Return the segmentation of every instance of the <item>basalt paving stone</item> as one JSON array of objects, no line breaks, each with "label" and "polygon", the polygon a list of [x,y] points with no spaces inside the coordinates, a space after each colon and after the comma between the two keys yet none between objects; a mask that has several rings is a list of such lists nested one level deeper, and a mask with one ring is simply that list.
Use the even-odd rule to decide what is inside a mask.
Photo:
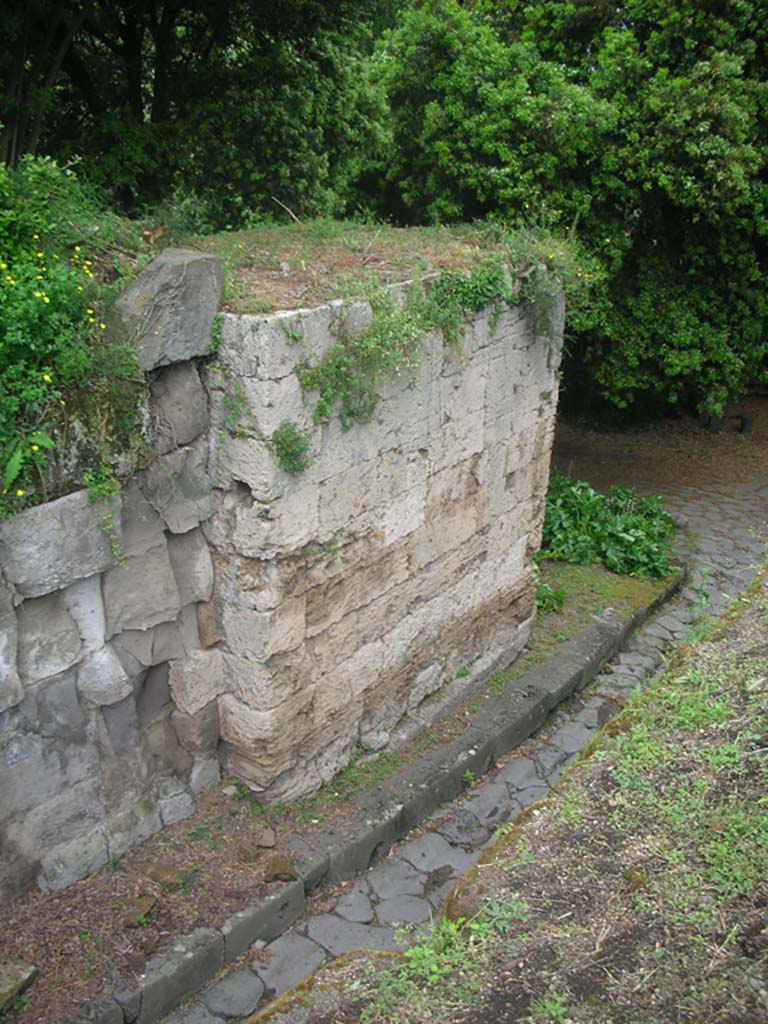
[{"label": "basalt paving stone", "polygon": [[442,836],[435,833],[429,833],[401,846],[399,856],[408,861],[423,872],[431,872],[441,867],[450,866],[455,874],[463,873],[474,863],[475,857],[454,847]]},{"label": "basalt paving stone", "polygon": [[547,741],[543,743],[536,749],[534,754],[537,765],[539,778],[543,781],[548,779],[553,770],[561,766],[567,760],[567,752]]},{"label": "basalt paving stone", "polygon": [[415,924],[422,923],[428,920],[432,913],[432,907],[426,899],[410,896],[396,896],[379,904],[376,909],[376,913],[379,923],[383,925],[406,924]]},{"label": "basalt paving stone", "polygon": [[229,975],[206,992],[203,999],[209,1010],[225,1018],[236,1018],[252,1013],[264,992],[265,987],[263,981],[251,970],[241,970]]},{"label": "basalt paving stone", "polygon": [[550,787],[546,782],[542,782],[531,786],[523,790],[518,791],[517,797],[523,808],[544,798],[550,792]]},{"label": "basalt paving stone", "polygon": [[371,902],[368,895],[367,883],[363,882],[357,882],[354,887],[344,894],[334,907],[334,913],[348,921],[356,923],[368,924],[373,920],[374,914]]},{"label": "basalt paving stone", "polygon": [[596,727],[591,727],[577,721],[572,721],[556,731],[549,739],[550,743],[568,754],[580,752],[597,731]]},{"label": "basalt paving stone", "polygon": [[524,789],[541,781],[534,761],[526,757],[519,757],[512,761],[504,768],[497,773],[495,777],[496,781],[503,782],[518,789]]},{"label": "basalt paving stone", "polygon": [[312,940],[294,932],[289,932],[270,943],[264,950],[265,958],[263,962],[260,957],[252,961],[252,968],[263,982],[266,990],[278,996],[316,971],[327,957],[326,951]]},{"label": "basalt paving stone", "polygon": [[[427,899],[431,906],[436,909],[440,909],[451,893],[456,883],[455,876],[450,877],[427,892]],[[484,842],[495,841],[495,834]]]},{"label": "basalt paving stone", "polygon": [[456,846],[473,847],[484,841],[487,835],[487,828],[481,824],[477,817],[465,810],[458,811],[449,819],[436,825],[434,830],[442,835],[451,843]]},{"label": "basalt paving stone", "polygon": [[521,809],[521,805],[515,798],[510,796],[509,787],[503,783],[492,782],[478,788],[471,797],[464,799],[464,808],[476,816],[481,823],[493,828],[502,821],[506,821]]},{"label": "basalt paving stone", "polygon": [[622,653],[619,657],[619,665],[650,671],[654,668],[656,663],[654,659],[645,655],[640,654],[633,652],[628,654]]},{"label": "basalt paving stone", "polygon": [[306,930],[308,937],[335,957],[357,949],[368,949],[390,951],[398,951],[408,944],[401,940],[397,940],[392,929],[348,922],[332,914],[322,914],[308,920]]},{"label": "basalt paving stone", "polygon": [[397,858],[386,862],[373,869],[366,877],[373,893],[382,901],[400,895],[423,895],[427,883],[427,879],[424,874],[416,870],[412,864],[402,859]]}]

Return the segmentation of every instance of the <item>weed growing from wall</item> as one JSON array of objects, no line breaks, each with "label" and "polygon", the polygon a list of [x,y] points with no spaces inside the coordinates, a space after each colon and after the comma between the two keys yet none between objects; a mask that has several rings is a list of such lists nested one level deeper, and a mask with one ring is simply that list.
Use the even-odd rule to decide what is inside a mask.
[{"label": "weed growing from wall", "polygon": [[302,431],[294,421],[286,420],[275,430],[267,443],[268,448],[280,467],[289,475],[297,476],[304,472],[311,462],[308,453],[311,442],[311,434],[307,431]]},{"label": "weed growing from wall", "polygon": [[102,462],[96,473],[85,472],[83,481],[86,485],[89,504],[99,507],[99,524],[109,543],[112,554],[118,563],[124,562],[124,554],[118,538],[117,527],[111,505],[111,499],[120,493],[120,484],[108,465]]},{"label": "weed growing from wall", "polygon": [[[535,267],[535,273],[516,274],[509,271],[503,258],[485,261],[470,272],[445,271],[430,281],[415,280],[405,291],[374,286],[367,296],[372,308],[371,325],[352,335],[342,324],[338,330],[338,342],[319,360],[306,359],[296,367],[303,392],[317,394],[313,417],[315,423],[328,422],[336,413],[345,431],[354,424],[371,422],[379,400],[378,387],[386,380],[402,376],[412,377],[418,365],[422,338],[430,332],[441,331],[449,344],[456,344],[461,326],[470,317],[484,309],[491,307],[491,328],[495,328],[505,307],[527,302],[541,303],[543,295],[554,297],[555,303],[561,291],[561,276],[544,265]],[[555,341],[555,321],[552,316],[546,325],[549,336]]]}]

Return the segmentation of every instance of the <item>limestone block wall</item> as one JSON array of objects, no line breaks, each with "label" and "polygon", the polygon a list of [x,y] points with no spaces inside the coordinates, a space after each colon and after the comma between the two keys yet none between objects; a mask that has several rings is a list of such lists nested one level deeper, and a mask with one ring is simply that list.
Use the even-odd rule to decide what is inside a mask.
[{"label": "limestone block wall", "polygon": [[[526,639],[534,609],[531,555],[539,546],[556,404],[558,348],[536,334],[523,308],[507,309],[496,324],[489,309],[468,325],[457,345],[436,334],[425,339],[416,380],[399,380],[384,389],[373,422],[343,432],[337,420],[314,430],[311,467],[297,479],[282,472],[260,440],[287,418],[310,430],[312,403],[305,401],[294,368],[303,359],[316,358],[337,341],[340,319],[351,332],[370,320],[369,307],[336,305],[270,317],[226,316],[216,366],[206,371],[214,426],[210,466],[221,497],[204,528],[216,566],[214,595],[205,612],[207,653],[174,663],[170,683],[176,705],[192,716],[215,695],[219,706],[222,763],[230,770],[267,794],[299,795],[330,779],[360,744],[378,751],[389,744],[401,721],[456,674],[474,681],[511,662]],[[223,430],[227,392],[235,379],[247,397],[249,413],[229,432]]]},{"label": "limestone block wall", "polygon": [[[367,304],[338,304],[264,317],[224,315],[217,354],[206,357],[221,293],[221,266],[209,257],[169,251],[121,298],[117,312],[148,376],[156,458],[130,479],[108,507],[91,504],[82,490],[0,523],[0,901],[31,884],[58,889],[193,811],[195,794],[217,781],[222,766],[266,795],[297,796],[330,779],[361,743],[377,751],[396,741],[406,722],[451,678],[474,681],[509,663],[525,641],[534,610],[531,555],[539,544],[556,402],[558,347],[535,333],[524,308],[508,309],[492,328],[489,310],[469,323],[457,345],[435,335],[424,339],[417,377],[386,385],[373,422],[343,432],[338,422],[312,426],[312,397],[301,394],[296,365],[336,344],[340,321],[352,332],[372,316]],[[285,419],[312,430],[312,463],[303,475],[291,478],[279,468],[264,442]]]}]

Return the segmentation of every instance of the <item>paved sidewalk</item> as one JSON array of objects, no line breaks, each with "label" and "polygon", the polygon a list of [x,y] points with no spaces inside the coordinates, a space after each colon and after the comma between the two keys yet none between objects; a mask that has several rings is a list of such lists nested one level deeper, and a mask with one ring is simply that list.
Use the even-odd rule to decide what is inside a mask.
[{"label": "paved sidewalk", "polygon": [[386,859],[346,886],[330,911],[306,916],[285,934],[267,944],[256,943],[245,968],[239,967],[164,1020],[166,1024],[239,1024],[257,1008],[310,975],[325,961],[357,948],[396,950],[405,941],[401,924],[427,924],[440,910],[456,879],[468,869],[498,828],[516,816],[522,809],[545,796],[562,772],[610,717],[627,693],[655,673],[665,652],[688,635],[695,618],[703,612],[718,613],[755,575],[768,543],[768,483],[756,479],[747,483],[705,489],[681,485],[665,488],[661,495],[670,512],[687,520],[695,550],[682,552],[692,565],[688,585],[639,631],[628,647],[563,711],[555,713],[540,737],[525,744],[525,752],[450,803],[444,804],[421,829],[419,837],[397,844]]}]

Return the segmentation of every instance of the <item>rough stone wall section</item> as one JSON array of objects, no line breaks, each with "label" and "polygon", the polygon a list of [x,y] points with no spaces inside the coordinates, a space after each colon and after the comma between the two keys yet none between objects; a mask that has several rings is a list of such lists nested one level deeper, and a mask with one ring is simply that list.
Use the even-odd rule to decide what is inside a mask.
[{"label": "rough stone wall section", "polygon": [[[187,722],[176,718],[168,681],[172,660],[193,657],[200,648],[196,608],[211,598],[214,565],[199,524],[213,512],[213,496],[207,473],[209,405],[194,359],[209,347],[212,320],[221,303],[222,273],[220,262],[197,254],[171,250],[119,299],[123,327],[135,341],[148,374],[158,456],[149,469],[134,476],[108,505],[92,505],[83,489],[0,523],[0,902],[35,883],[44,888],[59,888],[78,879],[194,809],[193,794],[219,778],[218,729],[190,729]],[[105,511],[115,526],[105,533],[102,522]]]},{"label": "rough stone wall section", "polygon": [[[206,255],[169,250],[117,301],[117,328],[134,342],[148,378],[157,457],[129,480],[107,510],[79,491],[0,523],[0,902],[32,883],[52,889],[68,885],[194,809],[194,795],[218,780],[221,764],[267,795],[298,795],[331,778],[360,743],[379,751],[401,734],[404,717],[418,717],[447,683],[480,678],[510,662],[525,641],[534,607],[530,557],[539,542],[556,404],[558,346],[536,335],[523,309],[507,310],[492,328],[489,310],[474,319],[455,346],[436,335],[425,338],[417,378],[384,387],[374,422],[343,433],[337,421],[313,428],[312,465],[299,479],[280,471],[263,441],[286,419],[311,429],[311,396],[302,396],[296,363],[336,345],[339,325],[358,331],[371,319],[367,304],[339,304],[265,317],[224,315],[216,361],[206,357],[222,288],[222,265]],[[102,528],[105,510],[115,524],[111,538]]]}]

